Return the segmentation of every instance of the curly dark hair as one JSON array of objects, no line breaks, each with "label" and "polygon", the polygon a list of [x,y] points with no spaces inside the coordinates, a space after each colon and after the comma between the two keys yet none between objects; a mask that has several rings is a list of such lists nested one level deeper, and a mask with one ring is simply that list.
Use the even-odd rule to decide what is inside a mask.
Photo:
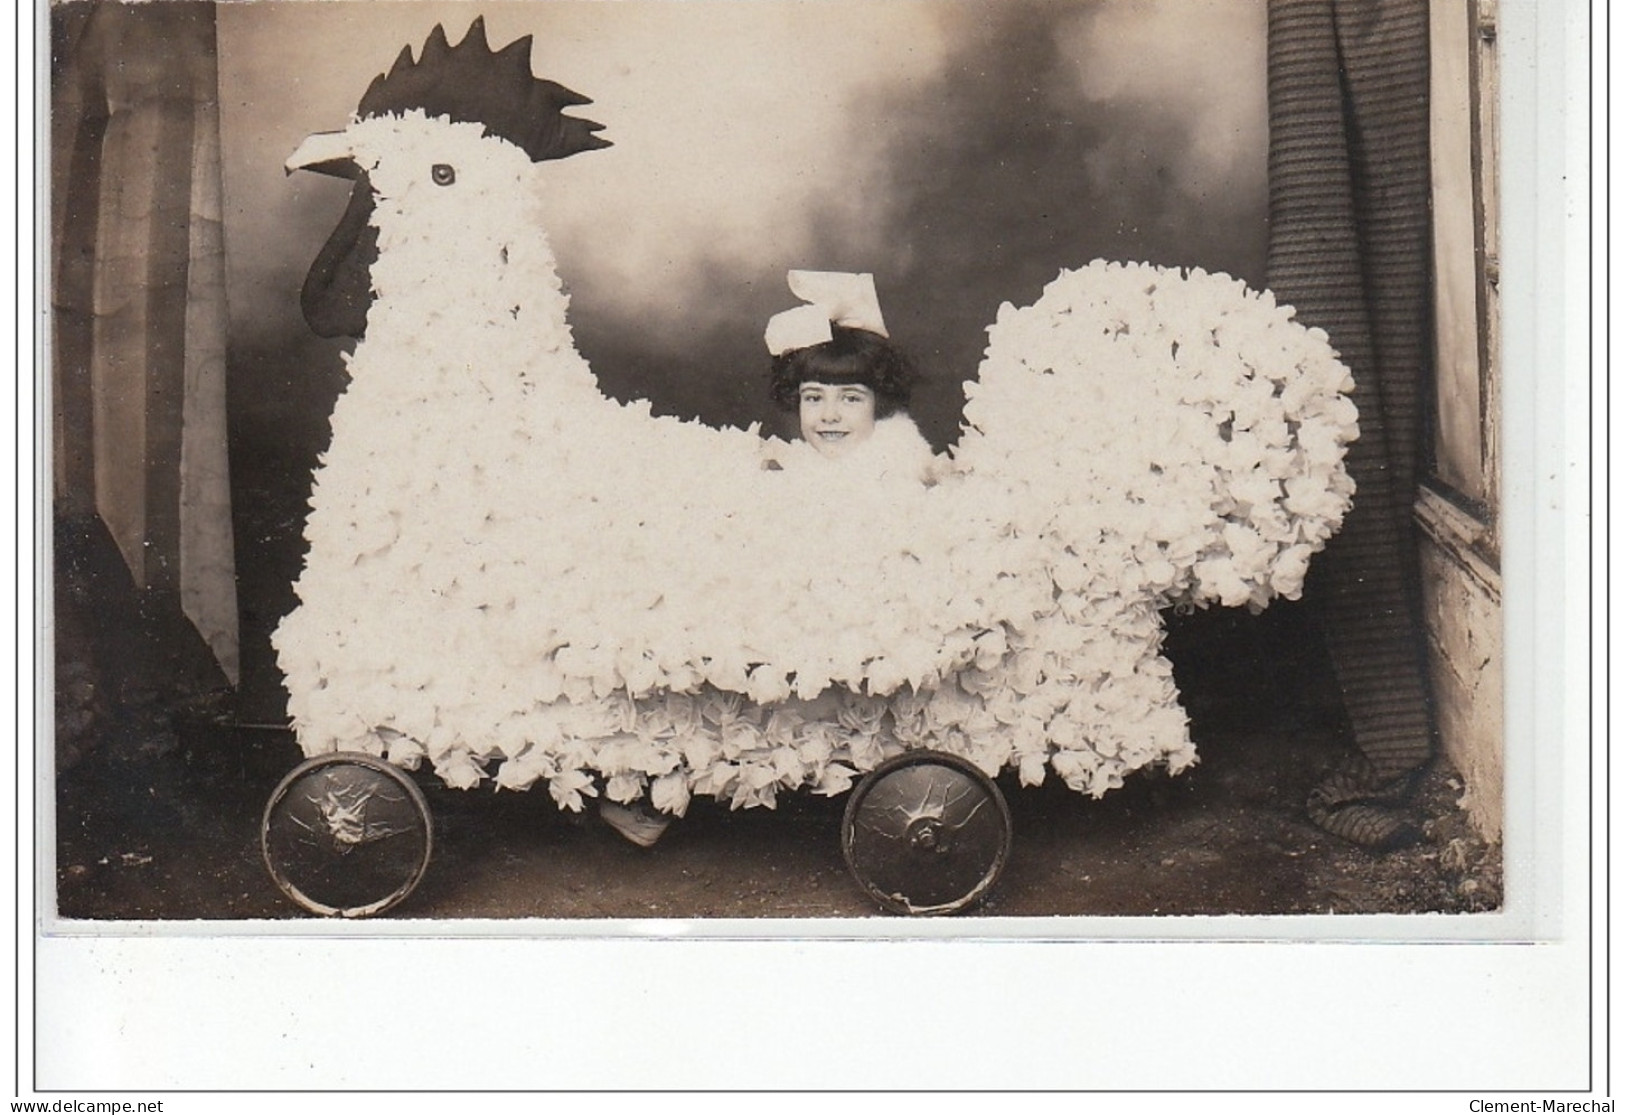
[{"label": "curly dark hair", "polygon": [[871,331],[832,324],[832,340],[819,344],[786,351],[774,358],[771,375],[771,395],[776,404],[786,412],[798,409],[800,386],[809,382],[837,385],[860,384],[872,389],[876,396],[876,418],[884,418],[907,409],[916,377],[914,367],[906,355],[886,338]]}]

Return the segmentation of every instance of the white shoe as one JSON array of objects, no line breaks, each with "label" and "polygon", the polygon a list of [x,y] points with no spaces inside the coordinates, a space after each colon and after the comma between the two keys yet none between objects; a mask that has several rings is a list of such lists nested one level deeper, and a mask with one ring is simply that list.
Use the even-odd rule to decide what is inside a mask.
[{"label": "white shoe", "polygon": [[672,821],[671,815],[650,813],[641,803],[631,807],[604,800],[600,806],[600,815],[603,820],[629,841],[642,847],[651,847],[658,841]]}]

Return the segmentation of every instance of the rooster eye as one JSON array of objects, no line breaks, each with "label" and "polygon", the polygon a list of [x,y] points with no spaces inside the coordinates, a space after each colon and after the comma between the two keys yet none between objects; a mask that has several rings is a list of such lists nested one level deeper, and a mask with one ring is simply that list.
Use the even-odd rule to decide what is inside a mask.
[{"label": "rooster eye", "polygon": [[431,175],[433,182],[440,186],[448,186],[456,180],[456,170],[449,164],[436,164],[432,166]]}]

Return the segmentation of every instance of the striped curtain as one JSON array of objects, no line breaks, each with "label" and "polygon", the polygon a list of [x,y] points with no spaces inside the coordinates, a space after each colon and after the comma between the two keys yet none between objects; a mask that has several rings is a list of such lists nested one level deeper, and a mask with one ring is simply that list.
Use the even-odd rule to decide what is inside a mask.
[{"label": "striped curtain", "polygon": [[183,616],[207,644],[227,681],[237,683],[238,621],[226,432],[225,364],[227,331],[214,5],[172,0],[159,4],[89,3],[60,5],[53,13],[52,165],[53,321],[52,378],[55,505],[61,516],[98,515],[126,562],[137,590],[161,612]]},{"label": "striped curtain", "polygon": [[1374,802],[1398,792],[1431,755],[1433,739],[1419,592],[1419,550],[1413,522],[1431,379],[1431,307],[1428,0],[1269,0],[1270,222],[1267,284],[1309,324],[1324,328],[1355,376],[1361,433],[1347,460],[1359,490],[1344,529],[1317,561],[1310,586],[1342,692],[1356,747],[1350,762],[1311,794],[1310,814],[1328,829],[1371,845],[1400,837],[1398,822]]}]

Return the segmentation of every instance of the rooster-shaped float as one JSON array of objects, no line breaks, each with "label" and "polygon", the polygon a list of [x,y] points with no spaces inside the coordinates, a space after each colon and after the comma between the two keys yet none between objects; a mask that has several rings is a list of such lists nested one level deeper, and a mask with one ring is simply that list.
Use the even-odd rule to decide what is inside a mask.
[{"label": "rooster-shaped float", "polygon": [[357,178],[352,208],[314,267],[305,294],[307,317],[324,332],[361,334],[314,483],[298,605],[274,638],[304,752],[363,751],[413,769],[426,761],[450,785],[546,786],[569,809],[596,793],[681,815],[693,794],[768,806],[782,790],[838,793],[893,754],[928,747],[1035,785],[1051,773],[1096,796],[1151,763],[1179,769],[1195,758],[1162,643],[1161,609],[1183,604],[1258,605],[1299,592],[1308,561],[1339,525],[1353,491],[1341,460],[1356,427],[1348,374],[1319,332],[1296,325],[1289,309],[1225,276],[1101,262],[1059,276],[1030,308],[1002,307],[967,405],[961,438],[934,487],[765,470],[760,436],[665,418],[606,398],[574,346],[547,236],[547,160],[604,145],[592,123],[563,113],[584,99],[531,75],[528,38],[493,53],[478,22],[455,48],[437,28],[415,61],[410,49],[370,88],[346,130],[311,137],[288,164]]}]

